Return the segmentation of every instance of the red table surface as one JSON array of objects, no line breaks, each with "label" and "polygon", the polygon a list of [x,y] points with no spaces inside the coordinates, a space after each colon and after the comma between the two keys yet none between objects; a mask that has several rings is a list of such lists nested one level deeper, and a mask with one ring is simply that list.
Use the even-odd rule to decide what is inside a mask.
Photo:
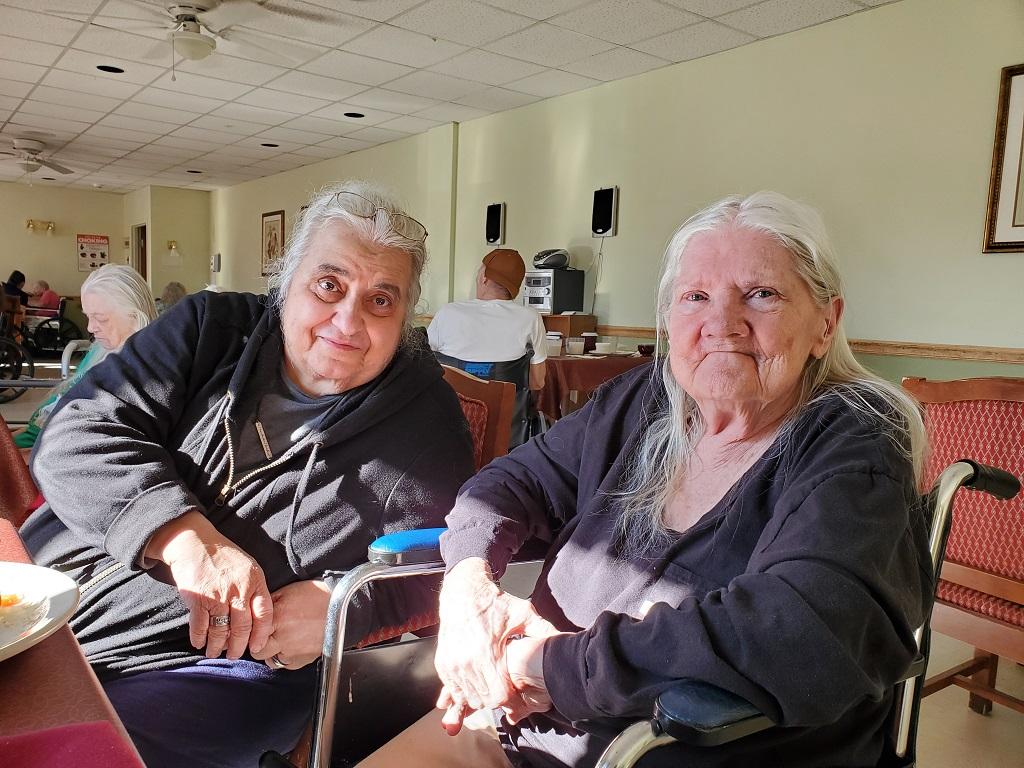
[{"label": "red table surface", "polygon": [[[65,625],[40,643],[0,663],[0,737],[5,738],[77,723],[108,722],[123,741],[132,762],[118,761],[117,766],[143,766],[122,724],[69,628]],[[13,525],[7,519],[0,519],[0,561],[32,563]],[[96,733],[107,733],[110,729],[99,729]],[[11,764],[0,758],[4,765]]]},{"label": "red table surface", "polygon": [[[609,355],[604,357],[547,357],[545,384],[537,399],[537,408],[551,419],[556,419],[584,405],[592,392],[605,382],[635,367],[652,362],[651,357]],[[573,392],[577,393],[575,402],[570,398]]]}]

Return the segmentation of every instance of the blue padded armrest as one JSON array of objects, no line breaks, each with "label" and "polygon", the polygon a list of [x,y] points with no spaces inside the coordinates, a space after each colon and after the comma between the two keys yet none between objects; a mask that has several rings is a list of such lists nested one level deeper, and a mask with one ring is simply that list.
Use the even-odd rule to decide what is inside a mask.
[{"label": "blue padded armrest", "polygon": [[655,719],[661,731],[684,743],[700,746],[715,746],[730,742],[773,726],[772,721],[744,699],[710,684],[692,680],[684,680],[662,693],[655,703]]},{"label": "blue padded armrest", "polygon": [[427,564],[433,562],[442,563],[438,541],[447,528],[430,528],[402,531],[379,537],[368,547],[368,560],[373,563],[387,565]]}]

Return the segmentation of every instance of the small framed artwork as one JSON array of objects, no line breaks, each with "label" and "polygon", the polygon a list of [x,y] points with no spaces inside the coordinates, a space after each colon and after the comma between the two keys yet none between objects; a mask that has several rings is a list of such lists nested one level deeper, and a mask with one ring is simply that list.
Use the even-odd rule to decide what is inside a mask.
[{"label": "small framed artwork", "polygon": [[267,276],[273,271],[274,265],[280,257],[284,246],[285,218],[285,212],[281,210],[272,212],[263,213],[261,217],[261,276]]},{"label": "small framed artwork", "polygon": [[984,252],[1024,252],[1024,132],[1024,64],[1002,68],[996,122],[996,129],[986,218]]}]

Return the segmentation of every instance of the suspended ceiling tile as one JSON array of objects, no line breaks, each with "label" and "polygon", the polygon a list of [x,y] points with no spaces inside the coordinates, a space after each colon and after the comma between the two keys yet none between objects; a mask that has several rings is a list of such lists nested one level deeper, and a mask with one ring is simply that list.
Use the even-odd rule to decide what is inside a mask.
[{"label": "suspended ceiling tile", "polygon": [[541,23],[485,46],[487,50],[551,67],[556,67],[568,62],[595,55],[614,46],[610,43],[569,30],[554,26],[548,23]]},{"label": "suspended ceiling tile", "polygon": [[760,0],[663,0],[668,3],[696,14],[709,18],[714,18],[738,9],[750,6]]},{"label": "suspended ceiling tile", "polygon": [[[219,162],[223,162],[229,160],[235,160],[232,164],[234,167],[270,157],[279,150],[260,147],[246,147],[235,145],[222,148],[213,153],[209,153],[208,157],[214,159]],[[206,157],[200,157],[197,161],[205,161]],[[244,161],[239,164],[239,160]]]},{"label": "suspended ceiling tile", "polygon": [[804,28],[859,11],[863,8],[850,0],[820,0],[810,3],[805,0],[767,0],[766,2],[719,17],[720,22],[761,38],[777,35]]},{"label": "suspended ceiling tile", "polygon": [[419,4],[423,0],[374,0],[374,2],[366,2],[366,0],[310,0],[312,3],[335,9],[339,11],[377,21],[386,21]]},{"label": "suspended ceiling tile", "polygon": [[[172,109],[180,109],[195,113],[205,113],[213,110],[223,105],[225,101],[189,93],[187,90],[169,90],[162,88],[148,87],[134,96],[132,101]],[[171,87],[175,83],[169,83]]]},{"label": "suspended ceiling tile", "polygon": [[41,115],[30,114],[19,110],[12,118],[10,125],[18,124],[24,129],[33,129],[56,134],[62,136],[71,137],[91,127],[88,123]]},{"label": "suspended ceiling tile", "polygon": [[240,97],[235,101],[246,105],[291,112],[297,114],[305,114],[328,105],[331,101],[307,96],[262,88],[258,88]]},{"label": "suspended ceiling tile", "polygon": [[323,142],[316,146],[334,149],[344,152],[349,152],[356,151],[373,146],[374,142],[356,139],[349,137],[336,137]]},{"label": "suspended ceiling tile", "polygon": [[470,0],[430,0],[392,20],[390,24],[398,27],[470,46],[478,46],[520,30],[534,23],[530,18]]},{"label": "suspended ceiling tile", "polygon": [[693,14],[650,0],[601,0],[551,19],[549,23],[600,39],[624,45],[671,31],[702,20]]},{"label": "suspended ceiling tile", "polygon": [[547,98],[591,87],[600,84],[600,81],[567,72],[556,70],[547,71],[512,83],[508,87],[542,98]]},{"label": "suspended ceiling tile", "polygon": [[383,59],[412,67],[426,67],[452,57],[466,50],[465,46],[403,29],[383,25],[339,47],[350,52]]},{"label": "suspended ceiling tile", "polygon": [[187,126],[175,130],[170,136],[184,139],[217,144],[231,144],[236,142],[239,138],[237,135],[221,131]]},{"label": "suspended ceiling tile", "polygon": [[486,4],[524,15],[536,20],[544,20],[584,4],[591,0],[480,0]]},{"label": "suspended ceiling tile", "polygon": [[230,103],[213,111],[210,115],[236,120],[243,120],[247,122],[258,123],[264,125],[278,125],[294,118],[294,114],[288,112],[251,106],[237,103]]},{"label": "suspended ceiling tile", "polygon": [[179,125],[187,123],[200,116],[201,113],[140,103],[133,99],[122,104],[115,109],[114,113],[131,117],[156,120],[163,122],[173,122]]},{"label": "suspended ceiling tile", "polygon": [[102,137],[119,140],[129,147],[136,148],[159,138],[162,134],[134,131],[97,124],[90,127],[82,134],[84,138]]},{"label": "suspended ceiling tile", "polygon": [[170,132],[179,127],[182,123],[169,123],[117,114],[112,114],[101,119],[98,124],[112,127],[146,132],[161,136]]},{"label": "suspended ceiling tile", "polygon": [[394,131],[373,127],[367,127],[350,134],[350,138],[377,143],[385,143],[407,137],[407,133]]},{"label": "suspended ceiling tile", "polygon": [[341,121],[308,115],[299,117],[284,123],[281,127],[333,136],[343,135],[353,129],[353,123],[362,121]]},{"label": "suspended ceiling tile", "polygon": [[501,111],[514,108],[537,101],[537,97],[524,93],[497,87],[492,87],[473,92],[456,100],[456,103],[491,112]]},{"label": "suspended ceiling tile", "polygon": [[16,109],[22,102],[24,100],[18,97],[0,95],[0,108],[9,111]]},{"label": "suspended ceiling tile", "polygon": [[[275,0],[274,5],[283,9],[285,13],[265,13],[245,22],[242,26],[278,35],[322,45],[331,48],[373,28],[376,23],[365,18],[337,12],[323,6],[317,6],[292,0]],[[326,18],[323,20],[311,21],[286,14],[289,9],[294,9],[299,12],[315,12]]]},{"label": "suspended ceiling tile", "polygon": [[[268,158],[285,152],[289,152],[301,146],[300,142],[289,141],[284,139],[272,139],[256,136],[252,136],[241,139],[234,143],[234,147],[258,150],[261,148],[268,153],[263,157]],[[272,148],[264,147],[261,145],[271,143],[278,146]]]},{"label": "suspended ceiling tile", "polygon": [[544,71],[545,67],[483,50],[473,49],[446,61],[430,67],[431,71],[445,74],[490,85],[502,85],[511,81],[524,78]]},{"label": "suspended ceiling tile", "polygon": [[[147,85],[162,74],[167,68],[109,56],[68,48],[55,65],[57,69],[86,74],[115,82],[134,83],[140,85]],[[124,68],[124,73],[106,73],[95,68],[102,65]]]},{"label": "suspended ceiling tile", "polygon": [[389,83],[389,89],[411,94],[421,95],[441,101],[453,101],[460,97],[479,89],[480,83],[434,72],[426,71],[418,71]]},{"label": "suspended ceiling tile", "polygon": [[304,64],[318,57],[327,51],[327,47],[242,27],[233,27],[217,37],[216,53],[236,58],[264,63],[290,69]]},{"label": "suspended ceiling tile", "polygon": [[62,52],[61,46],[4,35],[0,35],[0,57],[11,60],[46,66],[53,64]]},{"label": "suspended ceiling tile", "polygon": [[43,115],[65,120],[73,120],[92,123],[104,118],[105,113],[97,110],[90,110],[70,105],[45,102],[30,99],[22,102],[18,111],[30,114]]},{"label": "suspended ceiling tile", "polygon": [[136,84],[109,80],[88,74],[82,74],[53,69],[49,71],[41,81],[44,85],[118,99],[127,99],[140,90],[140,86]]},{"label": "suspended ceiling tile", "polygon": [[709,55],[740,46],[755,40],[753,36],[730,28],[716,22],[708,21],[639,43],[633,46],[643,51],[674,62],[690,60]]},{"label": "suspended ceiling tile", "polygon": [[420,111],[415,115],[442,122],[463,122],[482,117],[489,113],[488,111],[454,103],[444,103]]},{"label": "suspended ceiling tile", "polygon": [[153,84],[157,87],[191,97],[195,95],[215,99],[232,100],[251,90],[251,85],[230,82],[183,72],[176,72],[176,80],[172,80],[172,74],[167,72]]},{"label": "suspended ceiling tile", "polygon": [[72,44],[73,49],[101,55],[112,54],[120,59],[167,68],[171,64],[172,48],[169,40],[150,37],[91,25],[87,25],[84,31]]},{"label": "suspended ceiling tile", "polygon": [[409,134],[417,134],[427,131],[436,126],[442,124],[437,121],[431,120],[425,118],[408,115],[404,115],[381,124],[378,127],[382,129],[399,131]]},{"label": "suspended ceiling tile", "polygon": [[59,45],[67,45],[82,28],[84,23],[39,13],[35,13],[11,7],[4,7],[2,11],[3,17],[3,32],[9,36]]},{"label": "suspended ceiling tile", "polygon": [[46,74],[48,68],[44,66],[8,60],[0,58],[0,77],[7,79],[35,84]]},{"label": "suspended ceiling tile", "polygon": [[189,123],[190,127],[206,129],[218,131],[236,136],[249,136],[266,129],[266,125],[217,116],[211,114],[199,117]]},{"label": "suspended ceiling tile", "polygon": [[329,159],[340,155],[345,151],[323,146],[307,146],[298,148],[294,150],[294,154],[310,157],[320,160]]},{"label": "suspended ceiling tile", "polygon": [[229,56],[219,52],[199,61],[183,61],[178,68],[179,72],[186,72],[248,85],[261,85],[285,73],[285,68]]},{"label": "suspended ceiling tile", "polygon": [[366,89],[365,85],[359,84],[299,71],[291,71],[267,84],[266,88],[295,93],[331,101],[344,99]]},{"label": "suspended ceiling tile", "polygon": [[270,142],[302,146],[316,144],[332,136],[332,134],[320,133],[286,128],[279,126],[262,131],[256,137]]},{"label": "suspended ceiling tile", "polygon": [[302,66],[302,70],[311,73],[367,85],[379,85],[412,72],[412,67],[338,50],[333,50]]},{"label": "suspended ceiling tile", "polygon": [[27,95],[32,88],[31,84],[0,78],[0,95],[4,95],[21,98]]},{"label": "suspended ceiling tile", "polygon": [[420,96],[383,89],[370,89],[348,99],[348,103],[373,108],[377,108],[398,114],[408,114],[435,105],[440,102],[436,99],[431,99]]},{"label": "suspended ceiling tile", "polygon": [[627,48],[619,47],[576,62],[563,65],[562,69],[572,73],[603,81],[610,81],[637,75],[669,64],[670,62],[654,56]]}]

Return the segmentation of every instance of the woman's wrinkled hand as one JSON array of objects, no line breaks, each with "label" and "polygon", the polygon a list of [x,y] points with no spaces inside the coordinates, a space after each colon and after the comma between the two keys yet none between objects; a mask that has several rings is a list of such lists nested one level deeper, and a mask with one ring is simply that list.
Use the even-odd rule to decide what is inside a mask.
[{"label": "woman's wrinkled hand", "polygon": [[506,645],[505,656],[506,668],[517,695],[502,705],[508,721],[514,724],[535,713],[548,711],[553,705],[543,677],[543,658],[545,641],[558,632],[538,637],[527,636],[510,640]]},{"label": "woman's wrinkled hand", "polygon": [[272,631],[274,608],[263,571],[253,558],[218,531],[206,517],[197,511],[191,511],[160,528],[151,538],[146,550],[146,557],[164,562],[168,567],[175,584],[189,609],[189,637],[193,647],[204,648],[207,658],[216,658],[226,650],[228,659],[239,659],[248,647],[263,649]]},{"label": "woman's wrinkled hand", "polygon": [[486,562],[478,558],[470,558],[457,564],[445,577],[440,596],[440,627],[435,665],[443,687],[436,706],[446,710],[441,722],[448,733],[454,735],[461,729],[463,719],[475,710],[498,707],[516,699],[519,695],[509,675],[504,658],[505,645],[512,635],[544,636],[557,633],[556,629],[538,615],[530,602],[504,593],[493,581]]},{"label": "woman's wrinkled hand", "polygon": [[272,595],[274,610],[274,629],[264,647],[260,649],[249,648],[253,658],[265,661],[271,669],[299,669],[316,660],[321,654],[324,640],[326,616],[331,594],[331,588],[323,581],[307,580],[294,582],[275,591]]}]

